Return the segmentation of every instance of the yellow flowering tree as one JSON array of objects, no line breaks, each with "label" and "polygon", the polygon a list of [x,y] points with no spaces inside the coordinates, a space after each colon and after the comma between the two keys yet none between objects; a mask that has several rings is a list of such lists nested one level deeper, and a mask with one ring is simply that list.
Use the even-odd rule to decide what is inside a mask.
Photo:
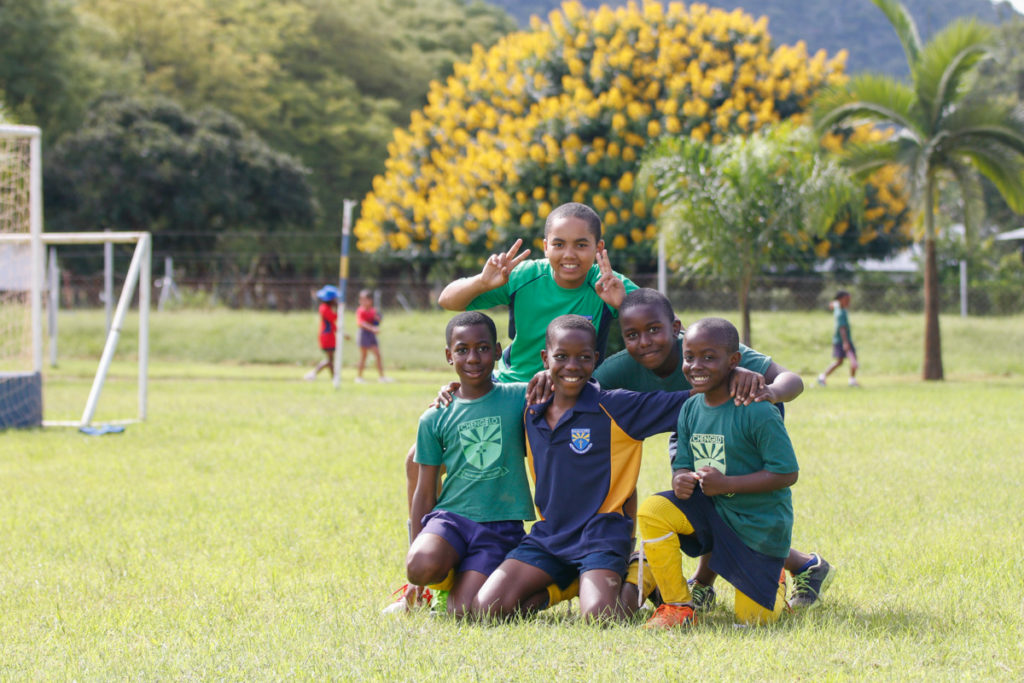
[{"label": "yellow flowering tree", "polygon": [[803,120],[812,96],[825,85],[842,81],[843,54],[829,60],[823,51],[809,57],[803,44],[773,47],[763,19],[757,20],[739,10],[728,12],[697,4],[646,2],[617,9],[584,10],[578,2],[567,2],[544,23],[534,19],[531,30],[510,35],[488,50],[476,49],[469,63],[459,63],[445,83],[432,83],[426,107],[413,113],[409,127],[395,132],[384,174],[375,178],[355,229],[360,251],[382,250],[418,259],[470,263],[519,237],[539,247],[546,215],[557,205],[573,200],[592,205],[604,219],[606,241],[621,262],[625,253],[637,268],[653,263],[651,244],[657,233],[654,195],[635,192],[634,183],[641,153],[648,142],[666,134],[717,143],[734,134],[746,134],[783,119]]}]

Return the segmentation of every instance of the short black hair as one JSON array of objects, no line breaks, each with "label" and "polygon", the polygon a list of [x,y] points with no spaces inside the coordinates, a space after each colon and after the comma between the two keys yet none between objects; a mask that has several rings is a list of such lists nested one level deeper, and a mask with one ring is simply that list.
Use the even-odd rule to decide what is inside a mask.
[{"label": "short black hair", "polygon": [[670,323],[674,321],[676,317],[671,303],[667,297],[657,290],[649,288],[639,288],[628,293],[624,299],[618,310],[620,316],[628,309],[635,307],[648,305],[658,309]]},{"label": "short black hair", "polygon": [[590,207],[584,204],[576,202],[570,202],[558,206],[549,213],[545,221],[544,234],[546,240],[552,225],[557,221],[567,217],[577,218],[584,221],[597,242],[602,240],[602,223],[598,214]]},{"label": "short black hair", "polygon": [[839,290],[834,297],[833,300],[838,300],[844,297],[850,296],[849,292],[845,290]]},{"label": "short black hair", "polygon": [[497,335],[495,323],[490,317],[485,314],[478,311],[468,311],[457,314],[447,323],[445,334],[446,346],[451,347],[452,335],[455,328],[482,325],[486,326],[490,335],[492,344],[497,344]]},{"label": "short black hair", "polygon": [[686,332],[687,336],[694,334],[699,330],[707,333],[730,354],[737,352],[739,348],[739,336],[736,327],[729,321],[721,318],[710,317],[699,320],[688,327]]},{"label": "short black hair", "polygon": [[572,314],[567,314],[555,318],[548,326],[546,331],[545,342],[546,346],[550,346],[552,339],[554,333],[559,330],[576,329],[586,332],[591,336],[595,350],[597,350],[597,332],[592,322],[584,316]]}]

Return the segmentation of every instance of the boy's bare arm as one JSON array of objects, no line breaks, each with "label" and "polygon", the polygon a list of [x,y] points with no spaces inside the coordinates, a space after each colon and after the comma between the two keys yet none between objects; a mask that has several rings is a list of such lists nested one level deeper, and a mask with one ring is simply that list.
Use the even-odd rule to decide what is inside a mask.
[{"label": "boy's bare arm", "polygon": [[523,253],[516,255],[522,244],[522,239],[518,239],[508,251],[492,254],[487,260],[481,273],[477,275],[456,280],[445,287],[438,299],[439,306],[447,310],[464,311],[477,296],[502,286],[507,283],[512,270],[531,253],[527,248]]},{"label": "boy's bare arm", "polygon": [[696,473],[700,480],[700,485],[704,493],[709,496],[728,494],[762,493],[788,487],[796,483],[798,476],[798,471],[783,474],[771,472],[764,470],[744,475],[726,475],[711,467],[703,467]]},{"label": "boy's bare arm", "polygon": [[[765,374],[766,386],[752,399],[756,402],[767,401],[772,403],[789,402],[793,400],[801,394],[804,388],[803,379],[797,374],[772,361]],[[749,405],[750,400],[744,403]]]},{"label": "boy's bare arm", "polygon": [[422,518],[433,509],[437,501],[437,481],[439,476],[440,466],[420,464],[418,478],[415,492],[413,496],[410,512],[411,538],[415,539],[422,529]]}]

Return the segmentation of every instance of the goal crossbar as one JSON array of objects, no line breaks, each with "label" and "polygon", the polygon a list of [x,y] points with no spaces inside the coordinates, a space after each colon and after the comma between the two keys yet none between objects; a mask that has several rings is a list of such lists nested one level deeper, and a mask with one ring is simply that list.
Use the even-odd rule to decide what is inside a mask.
[{"label": "goal crossbar", "polygon": [[[103,232],[20,234],[0,234],[0,242],[27,242],[37,240],[44,244],[81,244],[132,243],[136,245],[106,340],[102,354],[82,416],[79,421],[43,421],[43,426],[89,426],[92,422],[100,395],[119,340],[125,317],[130,307],[137,285],[139,292],[138,361],[139,376],[137,420],[117,420],[108,422],[120,424],[145,420],[147,408],[149,341],[148,337],[151,288],[151,261],[152,243],[151,234],[147,232]],[[34,329],[33,347],[41,351],[36,354],[41,359],[42,333],[40,324],[38,331]],[[41,291],[42,284],[38,279],[33,282],[33,291]]]}]

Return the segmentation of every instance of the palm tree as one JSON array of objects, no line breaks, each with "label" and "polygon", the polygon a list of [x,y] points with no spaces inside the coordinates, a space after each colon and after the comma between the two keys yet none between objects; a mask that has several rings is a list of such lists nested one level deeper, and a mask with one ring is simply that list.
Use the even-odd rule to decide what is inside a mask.
[{"label": "palm tree", "polygon": [[869,121],[893,132],[886,142],[869,146],[850,146],[845,162],[857,173],[867,173],[887,163],[900,163],[907,171],[911,191],[921,202],[925,218],[924,255],[925,340],[923,377],[926,381],[943,379],[940,331],[934,208],[939,181],[948,174],[963,188],[971,184],[977,170],[990,179],[1014,212],[1024,212],[1024,110],[1016,103],[970,90],[977,65],[991,54],[993,35],[991,29],[972,20],[955,20],[922,46],[916,25],[904,6],[895,0],[872,0],[886,15],[899,36],[909,63],[912,83],[906,84],[885,76],[862,75],[852,79],[844,86],[824,90],[812,109],[816,127],[820,133],[839,125]]},{"label": "palm tree", "polygon": [[664,138],[644,156],[638,180],[640,186],[654,185],[662,210],[660,218],[673,261],[696,273],[708,273],[726,278],[735,283],[742,317],[741,338],[747,346],[751,341],[749,294],[754,277],[771,267],[779,267],[812,259],[814,238],[825,233],[841,210],[856,211],[863,202],[861,186],[852,180],[849,173],[822,152],[811,129],[785,124],[765,128],[747,137],[733,136],[716,146],[688,138]]}]

